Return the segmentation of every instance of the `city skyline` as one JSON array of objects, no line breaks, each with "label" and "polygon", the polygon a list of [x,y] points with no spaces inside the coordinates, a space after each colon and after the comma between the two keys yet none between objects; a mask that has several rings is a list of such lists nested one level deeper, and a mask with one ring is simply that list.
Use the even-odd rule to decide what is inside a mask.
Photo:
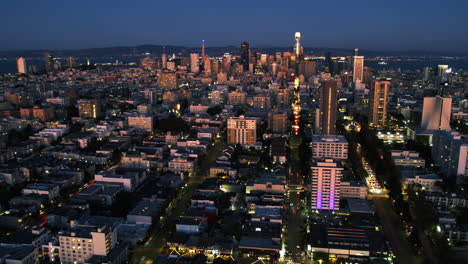
[{"label": "city skyline", "polygon": [[[0,30],[4,40],[0,46],[0,50],[29,49],[76,49],[112,46],[128,46],[157,43],[165,45],[199,46],[202,39],[206,40],[207,47],[235,45],[245,39],[254,46],[291,46],[292,42],[288,36],[300,31],[302,35],[301,43],[306,47],[355,48],[378,50],[410,50],[419,49],[437,51],[448,51],[467,52],[468,38],[465,34],[460,34],[468,25],[463,12],[468,7],[468,3],[459,1],[451,1],[445,5],[434,5],[435,1],[417,1],[408,2],[394,1],[390,4],[377,3],[341,2],[334,7],[323,3],[312,3],[300,1],[290,5],[280,5],[276,2],[267,2],[261,1],[254,3],[243,2],[235,6],[209,1],[198,3],[187,2],[175,4],[144,1],[138,6],[130,6],[126,3],[101,1],[97,3],[86,1],[68,5],[55,1],[40,4],[32,2],[25,6],[14,3],[2,3],[2,9],[6,11],[0,20],[5,25],[11,25]],[[282,20],[280,14],[294,14],[293,20]],[[28,21],[34,21],[34,27]],[[249,12],[245,12],[247,5]]]}]

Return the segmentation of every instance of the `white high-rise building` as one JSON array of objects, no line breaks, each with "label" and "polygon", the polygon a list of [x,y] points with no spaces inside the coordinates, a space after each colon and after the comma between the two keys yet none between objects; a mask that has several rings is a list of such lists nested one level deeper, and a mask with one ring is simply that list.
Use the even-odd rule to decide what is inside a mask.
[{"label": "white high-rise building", "polygon": [[330,158],[344,160],[348,159],[348,142],[344,136],[340,135],[313,135],[312,140],[312,158],[316,159],[321,158]]},{"label": "white high-rise building", "polygon": [[190,68],[192,73],[198,73],[200,69],[199,67],[200,63],[199,54],[197,53],[191,53],[190,56],[191,61]]},{"label": "white high-rise building", "polygon": [[434,97],[425,97],[423,104],[423,109],[421,125],[422,128],[430,130],[450,130],[450,124],[452,104],[452,98],[445,98],[438,96]]},{"label": "white high-rise building", "polygon": [[294,52],[297,57],[299,57],[302,53],[302,47],[300,41],[301,43],[301,34],[300,32],[296,32],[295,35],[294,48]]},{"label": "white high-rise building", "polygon": [[27,64],[25,58],[21,57],[17,59],[17,72],[19,73],[26,74],[27,72]]},{"label": "white high-rise building", "polygon": [[311,205],[312,209],[321,210],[335,210],[339,209],[340,187],[343,169],[337,160],[325,158],[327,159],[320,159],[314,162],[313,163],[311,168],[312,172],[311,197]]}]

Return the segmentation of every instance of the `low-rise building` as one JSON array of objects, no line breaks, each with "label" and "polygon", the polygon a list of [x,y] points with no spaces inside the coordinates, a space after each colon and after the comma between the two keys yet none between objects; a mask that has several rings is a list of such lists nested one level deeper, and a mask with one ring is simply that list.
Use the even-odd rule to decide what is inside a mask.
[{"label": "low-rise building", "polygon": [[423,158],[419,157],[419,153],[415,151],[397,150],[392,150],[391,153],[392,158],[396,166],[407,167],[424,167],[425,165],[425,161]]}]

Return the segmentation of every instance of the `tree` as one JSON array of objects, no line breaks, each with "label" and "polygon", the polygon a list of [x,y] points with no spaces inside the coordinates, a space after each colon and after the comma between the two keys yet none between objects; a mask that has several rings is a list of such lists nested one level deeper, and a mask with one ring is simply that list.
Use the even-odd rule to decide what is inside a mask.
[{"label": "tree", "polygon": [[116,197],[116,201],[113,203],[112,208],[112,216],[117,217],[125,217],[132,206],[130,202],[131,198],[129,193],[125,191],[121,191],[123,192],[118,193]]},{"label": "tree", "polygon": [[223,110],[221,106],[217,105],[216,106],[210,107],[208,108],[206,112],[211,115],[214,116],[220,114],[222,111]]},{"label": "tree", "polygon": [[183,132],[187,133],[190,131],[190,127],[187,123],[186,121],[181,118],[173,116],[170,117],[161,119],[156,121],[156,128],[164,132],[169,132],[167,131],[174,132]]}]

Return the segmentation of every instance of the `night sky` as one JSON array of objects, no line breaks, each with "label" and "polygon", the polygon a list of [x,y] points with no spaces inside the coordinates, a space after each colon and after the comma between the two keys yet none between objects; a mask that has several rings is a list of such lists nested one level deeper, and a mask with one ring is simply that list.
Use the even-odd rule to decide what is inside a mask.
[{"label": "night sky", "polygon": [[254,46],[291,46],[295,30],[303,34],[303,46],[310,47],[351,48],[358,47],[363,49],[382,50],[420,50],[468,52],[468,0],[358,0],[342,1],[308,0],[304,1],[274,0],[173,0],[169,1],[153,0],[80,0],[76,1],[62,0],[25,1],[17,0],[1,0],[0,5],[0,50],[21,49],[63,49],[152,44],[199,46],[201,40],[205,38],[207,46],[239,45],[242,40],[247,40]]}]

